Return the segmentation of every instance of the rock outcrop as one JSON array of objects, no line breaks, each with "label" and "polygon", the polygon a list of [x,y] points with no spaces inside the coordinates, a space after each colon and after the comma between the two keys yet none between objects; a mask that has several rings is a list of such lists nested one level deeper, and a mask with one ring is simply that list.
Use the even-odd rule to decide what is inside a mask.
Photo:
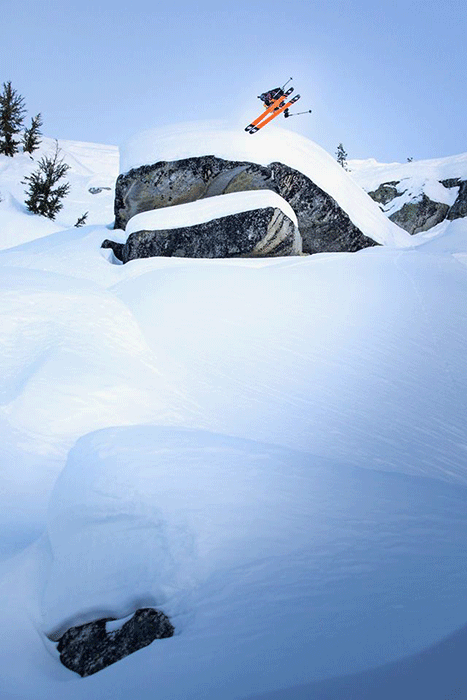
[{"label": "rock outcrop", "polygon": [[373,240],[363,235],[333,198],[317,186],[307,177],[298,171],[281,163],[275,162],[265,166],[249,162],[229,161],[210,155],[169,162],[164,161],[139,167],[119,176],[116,186],[115,205],[115,227],[124,229],[131,218],[141,212],[194,201],[222,194],[255,190],[270,190],[282,196],[292,207],[298,219],[298,225],[303,243],[303,252],[310,253],[332,251],[354,251],[377,244]]},{"label": "rock outcrop", "polygon": [[152,608],[144,608],[136,611],[133,616],[120,627],[115,630],[107,630],[108,624],[113,622],[112,618],[101,619],[80,626],[72,627],[65,632],[59,640],[57,646],[62,664],[83,677],[91,675],[122,659],[132,653],[148,645],[157,639],[161,639],[173,636],[174,628],[165,614]]},{"label": "rock outcrop", "polygon": [[441,183],[448,187],[459,187],[458,195],[454,204],[450,209],[447,217],[450,221],[458,218],[462,218],[467,216],[467,181],[456,180],[453,184],[445,184],[445,180]]},{"label": "rock outcrop", "polygon": [[406,203],[389,217],[389,219],[411,234],[415,234],[429,229],[441,222],[447,217],[450,207],[446,204],[433,201],[424,194],[417,201]]},{"label": "rock outcrop", "polygon": [[301,239],[295,223],[278,208],[270,207],[241,212],[210,220],[196,225],[159,230],[141,230],[130,234],[123,248],[121,258],[124,263],[134,259],[158,256],[167,257],[214,258],[243,257],[263,257],[296,255],[301,253]]},{"label": "rock outcrop", "polygon": [[101,243],[101,248],[108,249],[112,250],[115,256],[119,261],[123,261],[123,248],[125,244],[106,239]]},{"label": "rock outcrop", "polygon": [[[451,206],[445,203],[433,200],[424,193],[418,194],[411,201],[407,201],[389,215],[389,219],[411,234],[429,230],[446,219],[451,220],[467,216],[467,181],[463,181],[458,178],[442,180],[439,183],[448,189],[458,186],[459,190],[455,202]],[[391,181],[380,184],[378,188],[368,192],[373,200],[381,204],[383,208],[392,203],[395,204],[395,200],[405,194],[404,181]]]}]

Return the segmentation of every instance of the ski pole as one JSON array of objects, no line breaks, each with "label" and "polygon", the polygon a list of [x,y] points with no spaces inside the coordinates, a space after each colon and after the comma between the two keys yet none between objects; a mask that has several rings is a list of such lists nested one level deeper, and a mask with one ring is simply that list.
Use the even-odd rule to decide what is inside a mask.
[{"label": "ski pole", "polygon": [[285,87],[292,79],[293,81],[293,77],[290,77],[288,81],[283,85],[281,89],[284,90]]},{"label": "ski pole", "polygon": [[313,111],[311,110],[308,110],[298,113],[289,114],[288,116],[290,117],[292,116],[296,116],[304,114],[310,113]]}]

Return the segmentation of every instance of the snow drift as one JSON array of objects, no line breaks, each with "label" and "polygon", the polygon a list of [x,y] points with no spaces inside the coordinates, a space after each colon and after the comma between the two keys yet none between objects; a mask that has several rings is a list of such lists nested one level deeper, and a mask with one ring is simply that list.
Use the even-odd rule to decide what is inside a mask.
[{"label": "snow drift", "polygon": [[[132,700],[137,687],[140,700],[222,699],[302,700],[306,697],[391,700],[415,692],[426,700],[467,690],[464,668],[467,517],[465,511],[467,410],[466,231],[464,219],[442,224],[434,231],[399,239],[349,176],[301,138],[283,131],[232,141],[250,159],[273,147],[313,170],[322,164],[321,175],[389,245],[354,253],[275,259],[198,260],[155,258],[114,265],[99,247],[109,230],[98,221],[80,230],[64,219],[47,236],[39,224],[36,240],[11,245],[0,253],[1,330],[0,387],[0,434],[2,440],[0,586],[0,697],[4,700],[47,700],[60,694],[70,700]],[[53,638],[63,627],[109,613],[121,618],[140,605],[159,604],[175,625],[175,637],[157,641],[96,675],[83,680],[60,665]],[[177,139],[176,128],[156,157],[172,156],[200,148],[200,130]],[[6,199],[0,203],[0,212],[13,228],[20,220],[36,221]],[[227,144],[213,129],[211,142],[220,154]],[[88,152],[86,183],[94,178],[88,146]],[[105,191],[98,195],[111,204],[112,195]],[[83,209],[79,196],[69,206]],[[9,170],[2,168],[4,189]],[[108,152],[98,147],[96,160]]]}]

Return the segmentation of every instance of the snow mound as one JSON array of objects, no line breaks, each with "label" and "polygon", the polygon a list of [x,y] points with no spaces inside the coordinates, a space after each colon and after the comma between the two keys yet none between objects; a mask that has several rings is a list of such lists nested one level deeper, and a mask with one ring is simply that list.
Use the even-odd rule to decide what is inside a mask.
[{"label": "snow mound", "polygon": [[270,207],[279,209],[290,218],[293,223],[298,227],[297,217],[289,204],[279,195],[269,190],[252,191],[232,193],[211,197],[193,202],[154,210],[141,213],[131,218],[125,229],[127,235],[138,231],[171,229],[191,226],[241,212]]},{"label": "snow mound", "polygon": [[155,644],[140,657],[91,679],[86,688],[102,699],[118,686],[121,698],[130,697],[141,668],[148,689],[153,682],[173,697],[208,700],[221,697],[231,700],[258,692],[370,668],[418,651],[455,629],[457,620],[467,615],[465,554],[458,555],[467,534],[463,489],[434,481],[358,469],[291,450],[205,432],[143,426],[101,431],[82,438],[73,450],[52,494],[48,530],[53,555],[42,599],[43,630],[56,636],[69,624],[108,614],[123,617],[141,604],[155,603],[168,614],[177,631],[169,644]]},{"label": "snow mound", "polygon": [[[133,262],[131,275],[112,290],[132,312],[158,359],[163,374],[178,378],[184,394],[195,396],[205,420],[198,427],[320,454],[373,468],[419,474],[467,483],[464,441],[457,438],[467,429],[467,375],[463,358],[467,348],[467,319],[465,313],[466,270],[449,255],[439,256],[375,247],[355,254],[330,254],[287,260],[257,268],[228,263],[173,266],[156,263],[153,271],[146,265],[138,275]],[[448,304],[440,305],[440,298],[450,299]]]},{"label": "snow mound", "polygon": [[297,133],[276,127],[271,127],[252,136],[240,129],[230,130],[221,122],[194,122],[144,132],[134,137],[121,150],[121,172],[125,173],[131,169],[161,161],[173,161],[196,156],[211,155],[230,160],[252,162],[264,165],[274,162],[280,162],[303,173],[337,202],[363,234],[384,245],[411,246],[411,236],[387,219],[378,206],[354,181],[333,158],[315,143]]}]

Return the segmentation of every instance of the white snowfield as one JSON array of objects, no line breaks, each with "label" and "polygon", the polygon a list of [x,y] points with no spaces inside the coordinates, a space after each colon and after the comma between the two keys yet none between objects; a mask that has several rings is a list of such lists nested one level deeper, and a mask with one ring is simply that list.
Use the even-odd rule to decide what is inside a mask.
[{"label": "white snowfield", "polygon": [[404,179],[417,178],[436,181],[458,178],[467,179],[467,152],[463,154],[441,158],[399,163],[378,163],[375,159],[357,160],[349,160],[349,166],[353,177],[366,191],[375,189],[382,183]]},{"label": "white snowfield", "polygon": [[[19,162],[1,160],[0,221],[7,222],[0,262],[0,700],[155,700],[401,700],[467,697],[465,654],[467,643],[467,469],[467,220],[461,219],[410,238],[355,253],[267,259],[192,260],[183,258],[150,258],[121,265],[100,244],[106,238],[124,241],[127,234],[113,229],[99,211],[84,228],[71,228],[65,209],[47,236],[41,219],[25,214],[12,199]],[[105,616],[122,618],[149,604],[164,610],[176,627],[173,638],[160,640],[85,680],[60,665],[54,640],[70,625]],[[116,159],[102,146],[84,145],[72,143],[63,155],[75,158],[69,179],[81,183],[76,201],[71,193],[68,212],[81,211],[88,182],[108,182],[117,175]],[[355,195],[353,207],[368,221],[367,197],[339,166],[329,167],[322,174]],[[260,132],[245,139],[243,160],[256,160],[262,144],[278,140]],[[298,136],[281,130],[284,153],[289,139],[291,154],[321,151]],[[112,191],[98,193],[106,212],[111,212]],[[189,151],[189,139],[180,132],[179,153]],[[22,221],[27,222],[30,241],[22,242]],[[179,213],[194,222],[196,206]],[[195,136],[191,156],[202,149]]]},{"label": "white snowfield", "polygon": [[250,211],[269,207],[281,210],[298,228],[298,221],[295,213],[290,205],[279,195],[269,190],[259,190],[247,192],[239,192],[215,196],[193,202],[140,213],[130,219],[125,229],[127,235],[136,232],[146,230],[164,230],[191,226],[245,211]]}]

